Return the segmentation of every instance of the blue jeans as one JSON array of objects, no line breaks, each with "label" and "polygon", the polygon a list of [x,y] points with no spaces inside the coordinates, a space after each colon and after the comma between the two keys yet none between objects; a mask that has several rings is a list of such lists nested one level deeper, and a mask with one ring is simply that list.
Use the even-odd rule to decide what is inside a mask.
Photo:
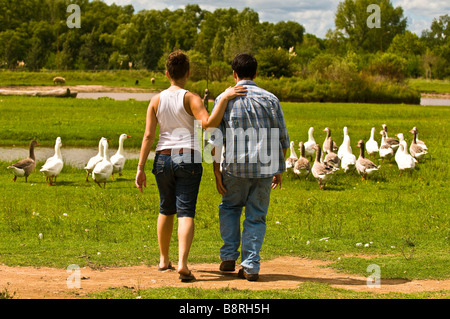
[{"label": "blue jeans", "polygon": [[152,172],[155,176],[160,196],[160,214],[167,215],[172,215],[177,214],[177,217],[195,217],[195,213],[198,194],[203,171],[202,163],[194,163],[193,159],[190,163],[185,163],[181,155],[168,155],[156,154]]},{"label": "blue jeans", "polygon": [[241,240],[240,223],[240,219],[244,205],[245,207],[245,219],[243,223],[241,254],[241,265],[249,275],[259,273],[260,267],[260,257],[259,253],[263,243],[266,231],[266,217],[269,206],[272,178],[240,178],[229,176],[223,173],[223,184],[227,191],[219,207],[220,232],[224,243],[220,250],[220,256],[222,261],[237,260],[239,256],[239,248]]}]

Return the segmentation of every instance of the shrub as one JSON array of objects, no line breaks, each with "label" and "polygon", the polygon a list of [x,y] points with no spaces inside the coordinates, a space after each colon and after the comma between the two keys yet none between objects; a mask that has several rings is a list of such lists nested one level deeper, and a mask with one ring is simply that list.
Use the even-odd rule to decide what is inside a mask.
[{"label": "shrub", "polygon": [[370,73],[374,75],[378,74],[387,78],[390,80],[401,81],[405,78],[406,74],[406,69],[407,61],[403,58],[395,54],[391,53],[384,53],[376,56],[372,62],[370,63],[368,68]]}]

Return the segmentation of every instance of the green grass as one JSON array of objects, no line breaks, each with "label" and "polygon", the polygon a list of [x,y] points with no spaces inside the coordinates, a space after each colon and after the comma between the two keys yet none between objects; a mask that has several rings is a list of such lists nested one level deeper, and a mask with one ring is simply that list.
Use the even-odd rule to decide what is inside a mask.
[{"label": "green grass", "polygon": [[64,144],[70,146],[84,146],[88,147],[98,145],[99,138],[103,136],[111,140],[111,146],[117,147],[119,134],[125,133],[134,137],[126,142],[130,147],[137,148],[141,145],[148,103],[134,100],[124,101],[116,101],[109,99],[94,100],[90,99],[31,98],[27,97],[14,97],[6,96],[0,98],[0,145],[29,145],[30,139],[37,138],[43,146],[52,146],[56,137],[60,136]]},{"label": "green grass", "polygon": [[311,282],[305,282],[296,289],[283,289],[256,291],[232,289],[228,288],[216,289],[182,288],[167,288],[169,287],[142,290],[138,289],[130,289],[124,288],[112,289],[102,292],[90,294],[87,297],[95,299],[135,299],[139,297],[142,299],[219,299],[223,300],[238,299],[429,299],[448,298],[448,294],[444,291],[415,293],[408,294],[402,293],[394,293],[382,294],[366,292],[355,292],[350,290],[333,288],[327,284]]},{"label": "green grass", "polygon": [[409,85],[413,88],[421,92],[422,93],[450,93],[450,81],[448,80],[432,80],[420,78],[418,79],[410,79],[409,81]]},{"label": "green grass", "polygon": [[[0,86],[54,86],[53,78],[57,76],[63,76],[67,82],[63,85],[73,86],[78,85],[100,85],[118,87],[133,87],[154,90],[159,90],[167,87],[170,83],[162,72],[153,72],[141,70],[101,71],[62,71],[36,72],[20,71],[16,72],[0,70]],[[151,84],[151,78],[155,78],[155,84]],[[136,80],[139,80],[139,85],[135,85]]]},{"label": "green grass", "polygon": [[[421,139],[426,141],[430,151],[428,158],[413,174],[399,177],[395,163],[382,165],[377,177],[363,182],[358,176],[339,173],[322,192],[313,178],[298,180],[295,176],[283,177],[283,188],[272,192],[270,209],[267,218],[267,233],[261,254],[262,262],[280,256],[299,256],[334,261],[332,267],[340,271],[368,276],[367,266],[374,263],[380,266],[382,278],[424,279],[445,279],[450,277],[448,194],[449,159],[450,152],[447,146],[450,113],[448,107],[431,106],[310,103],[282,103],[291,140],[306,141],[308,128],[314,125],[316,142],[322,143],[325,136],[324,127],[329,126],[337,143],[342,143],[342,126],[348,126],[353,152],[357,154],[356,142],[360,139],[368,140],[372,125],[380,129],[385,122],[391,135],[402,131],[409,143],[411,136],[408,132],[414,125],[418,127]],[[27,184],[21,179],[15,183],[6,168],[10,163],[0,162],[0,241],[0,262],[8,265],[66,267],[71,264],[94,267],[136,265],[140,264],[155,265],[159,257],[156,234],[156,223],[159,207],[159,196],[151,170],[152,159],[147,164],[148,186],[141,195],[134,186],[137,160],[127,160],[123,178],[108,183],[106,190],[84,181],[85,171],[66,165],[55,186],[49,187],[38,171],[31,175]],[[61,136],[67,146],[76,145],[97,146],[99,136],[126,133],[137,137],[134,146],[139,146],[144,128],[146,103],[103,100],[93,101],[22,97],[9,97],[0,102],[0,145],[26,144],[33,135],[51,147],[56,136]],[[189,263],[219,262],[220,237],[217,206],[220,202],[210,164],[205,163],[196,216],[196,232]],[[226,291],[228,298],[311,298],[315,297],[376,298],[380,295],[336,290],[320,283],[313,283],[295,290],[258,292],[242,291]],[[212,291],[165,288],[142,292],[142,298],[153,298],[163,292],[164,297],[217,298],[221,291]],[[135,293],[125,290],[111,290],[91,297],[132,298]],[[385,295],[386,298],[440,298],[449,292],[403,295]],[[174,231],[172,254],[173,262],[177,260],[177,235]],[[28,114],[34,121],[16,116],[15,112]],[[370,247],[357,247],[356,243],[370,243]],[[372,259],[361,258],[357,255],[374,255]],[[50,125],[51,121],[65,123],[60,126]],[[84,117],[82,113],[88,109],[91,115]],[[41,232],[44,236],[42,240],[37,237]],[[110,113],[109,121],[102,121]]]}]

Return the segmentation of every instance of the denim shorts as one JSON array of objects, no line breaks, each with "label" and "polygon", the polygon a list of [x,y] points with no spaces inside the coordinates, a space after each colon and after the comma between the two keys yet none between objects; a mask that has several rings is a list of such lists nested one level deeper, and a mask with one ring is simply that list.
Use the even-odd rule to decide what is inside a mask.
[{"label": "denim shorts", "polygon": [[177,217],[195,217],[196,206],[199,189],[203,171],[202,163],[194,163],[193,159],[185,162],[182,155],[170,155],[156,154],[152,172],[155,176],[160,196],[160,214],[167,215],[172,215],[177,214]]}]

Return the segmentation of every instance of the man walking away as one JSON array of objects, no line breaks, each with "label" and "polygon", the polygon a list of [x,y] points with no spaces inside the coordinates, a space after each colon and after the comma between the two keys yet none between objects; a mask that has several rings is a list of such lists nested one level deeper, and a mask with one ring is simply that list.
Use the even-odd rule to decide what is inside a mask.
[{"label": "man walking away", "polygon": [[[260,252],[266,231],[266,218],[269,206],[271,189],[281,188],[282,174],[285,170],[285,161],[286,151],[289,147],[289,139],[282,110],[278,99],[271,93],[257,86],[254,81],[257,69],[257,61],[251,54],[243,53],[237,55],[232,64],[233,74],[236,85],[241,85],[247,87],[247,95],[238,97],[228,102],[223,119],[219,127],[222,139],[218,138],[213,134],[211,141],[216,150],[222,150],[222,144],[224,148],[222,165],[218,161],[214,161],[214,171],[217,189],[222,196],[222,202],[219,207],[220,232],[224,243],[220,250],[221,261],[220,271],[234,271],[236,261],[239,256],[239,248],[241,244],[241,267],[237,276],[252,281],[258,280],[260,268]],[[243,223],[242,239],[241,243],[240,218],[242,213],[245,206],[245,219]],[[214,107],[220,102],[222,96],[218,96],[215,102]]]}]

